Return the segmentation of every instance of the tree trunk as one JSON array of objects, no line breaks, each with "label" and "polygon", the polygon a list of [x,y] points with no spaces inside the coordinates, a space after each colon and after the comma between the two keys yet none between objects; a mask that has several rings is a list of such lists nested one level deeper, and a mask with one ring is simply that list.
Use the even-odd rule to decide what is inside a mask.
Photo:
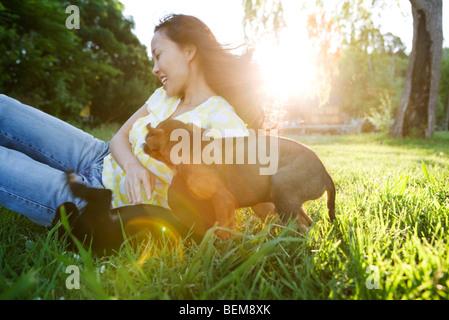
[{"label": "tree trunk", "polygon": [[401,100],[391,132],[392,135],[397,137],[412,136],[430,138],[433,134],[435,129],[439,82],[441,69],[443,36],[442,31],[442,0],[410,0],[412,7],[414,31],[413,38],[413,45],[405,81],[404,89]]}]

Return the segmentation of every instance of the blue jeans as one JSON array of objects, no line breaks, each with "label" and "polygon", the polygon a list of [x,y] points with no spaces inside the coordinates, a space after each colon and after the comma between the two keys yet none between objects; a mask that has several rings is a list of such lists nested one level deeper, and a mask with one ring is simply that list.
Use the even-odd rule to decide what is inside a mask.
[{"label": "blue jeans", "polygon": [[94,137],[68,124],[39,110],[23,104],[16,100],[0,94],[0,205],[18,213],[23,214],[31,220],[43,226],[51,226],[57,207],[65,202],[73,202],[82,213],[87,203],[83,200],[73,196],[67,184],[65,172],[70,170],[74,172],[83,183],[91,187],[102,188],[102,173],[104,157],[109,154],[109,144]]}]

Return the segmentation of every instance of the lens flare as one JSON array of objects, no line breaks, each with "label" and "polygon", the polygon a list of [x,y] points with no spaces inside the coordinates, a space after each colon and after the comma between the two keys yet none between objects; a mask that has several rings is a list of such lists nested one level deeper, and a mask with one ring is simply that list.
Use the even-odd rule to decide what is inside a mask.
[{"label": "lens flare", "polygon": [[[143,264],[147,259],[153,256],[153,249],[155,245],[172,246],[176,247],[177,254],[181,261],[183,260],[183,252],[179,233],[171,224],[166,221],[152,217],[137,217],[128,221],[125,226],[126,234],[137,235],[139,240],[144,241],[153,241],[154,243],[147,243],[138,261],[139,265]],[[147,236],[151,233],[151,237]]]}]

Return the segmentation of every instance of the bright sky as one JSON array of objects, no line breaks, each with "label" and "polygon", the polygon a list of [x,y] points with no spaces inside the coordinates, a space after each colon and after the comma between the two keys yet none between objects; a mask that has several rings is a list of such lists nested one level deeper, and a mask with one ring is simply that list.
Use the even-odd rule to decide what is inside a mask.
[{"label": "bright sky", "polygon": [[[125,15],[129,15],[133,16],[136,26],[134,32],[143,44],[150,47],[154,27],[162,16],[169,13],[180,13],[194,15],[206,23],[221,43],[233,44],[237,45],[243,43],[243,28],[242,24],[243,16],[243,11],[242,0],[120,0],[125,6]],[[400,11],[393,6],[392,9],[382,13],[381,24],[385,31],[389,31],[400,37],[410,52],[413,32],[413,24],[409,0],[400,0],[401,7],[406,14],[406,16],[401,15]],[[296,12],[300,11],[298,1],[292,0],[283,0],[284,10],[284,15],[287,22],[294,23],[297,18]],[[449,10],[443,9],[443,33],[446,39],[444,45],[449,47]],[[335,0],[328,0],[334,3]]]},{"label": "bright sky", "polygon": [[[301,19],[301,2],[296,0],[282,0],[285,21],[288,27],[281,35],[281,45],[274,45],[273,42],[256,43],[256,51],[254,56],[261,64],[267,90],[275,96],[277,100],[281,101],[292,93],[313,95],[316,89],[319,77],[315,59],[317,55],[309,41],[307,35],[305,19]],[[125,6],[124,16],[133,16],[135,23],[135,28],[134,32],[141,42],[147,46],[150,55],[150,50],[154,27],[163,16],[170,13],[181,13],[195,16],[208,25],[220,43],[235,46],[244,44],[243,25],[244,8],[243,10],[242,0],[120,0]],[[379,24],[384,33],[391,32],[395,35],[400,37],[410,53],[412,47],[413,25],[410,0],[400,0],[401,10],[394,3],[387,9],[379,13]],[[448,38],[443,45],[449,46],[449,10],[443,10],[443,33]],[[325,5],[335,5],[335,0],[326,0]]]},{"label": "bright sky", "polygon": [[181,13],[195,16],[204,22],[212,31],[220,43],[239,44],[243,43],[243,29],[242,25],[243,17],[243,13],[242,0],[143,0],[120,0],[125,6],[124,16],[132,15],[136,25],[134,32],[142,43],[150,49],[154,27],[163,16],[170,13]]}]

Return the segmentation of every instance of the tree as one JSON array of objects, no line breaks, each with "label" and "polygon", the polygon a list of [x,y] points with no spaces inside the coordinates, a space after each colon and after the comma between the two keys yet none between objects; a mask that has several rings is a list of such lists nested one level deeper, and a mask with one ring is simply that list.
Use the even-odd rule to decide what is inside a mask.
[{"label": "tree", "polygon": [[[401,81],[405,75],[404,62],[408,59],[404,52],[405,48],[401,40],[390,32],[382,33],[376,19],[384,11],[397,4],[381,0],[342,0],[330,5],[319,0],[313,1],[302,1],[300,5],[302,12],[307,18],[307,27],[309,43],[316,52],[314,66],[320,76],[314,80],[314,101],[294,102],[295,107],[303,103],[308,105],[319,106],[326,104],[329,98],[340,102],[343,112],[352,117],[367,117],[370,113],[384,107],[386,100],[391,101],[391,105],[398,103],[402,85]],[[282,12],[283,8],[281,0],[245,0],[245,6],[246,28],[257,34],[270,32],[274,32],[285,25],[279,22],[283,17]],[[270,15],[267,11],[270,7],[274,8]],[[388,122],[393,116],[388,114]]]},{"label": "tree", "polygon": [[[395,44],[397,37],[391,37],[392,41],[388,41],[377,44],[371,48],[372,52],[369,53],[364,50],[356,43],[346,45],[341,58],[338,63],[339,73],[332,84],[332,89],[333,93],[340,97],[342,110],[351,117],[356,118],[365,118],[372,119],[373,114],[379,115],[383,115],[382,123],[389,123],[394,116],[394,112],[399,103],[408,61],[402,42]],[[389,132],[391,124],[385,127],[385,132]],[[380,123],[372,123],[377,127]],[[387,40],[387,34],[383,36]]]},{"label": "tree", "polygon": [[274,33],[277,37],[279,32],[285,25],[283,14],[282,0],[243,0],[244,16],[243,24],[244,28],[245,38],[250,39],[254,41],[265,33]]},{"label": "tree", "polygon": [[[413,46],[409,61],[402,93],[391,134],[398,137],[409,136],[430,137],[434,133],[437,114],[438,94],[442,49],[442,0],[410,0],[412,7],[414,26]],[[354,45],[361,49],[360,53],[368,54],[377,43],[385,41],[384,35],[380,34],[380,29],[373,26],[373,9],[382,10],[387,5],[387,1],[383,0],[342,0],[333,5],[336,9],[335,18],[345,36],[346,45]],[[255,1],[247,0],[245,11],[249,17],[255,17],[254,9],[267,2],[259,0]],[[323,7],[324,0],[315,0],[311,5]],[[266,14],[262,14],[263,21],[267,21]],[[274,17],[280,17],[279,13],[275,12]]]},{"label": "tree", "polygon": [[405,81],[402,97],[391,132],[392,135],[397,137],[412,136],[424,137],[428,138],[433,135],[436,121],[436,111],[438,100],[438,92],[442,55],[442,0],[410,0],[412,7],[414,31],[413,36],[413,45]]},{"label": "tree", "polygon": [[56,115],[60,114],[63,106],[70,106],[73,102],[70,97],[69,90],[70,83],[74,81],[74,77],[68,66],[71,60],[71,53],[77,51],[77,39],[74,34],[67,29],[65,25],[66,14],[63,7],[55,1],[46,1],[41,3],[29,0],[17,1],[1,1],[0,14],[0,92],[10,95],[26,103],[38,106],[46,111]]},{"label": "tree", "polygon": [[[0,0],[0,91],[23,102],[34,106],[65,120],[80,121],[80,111],[89,109],[97,122],[114,121],[124,122],[149,97],[158,84],[157,78],[152,75],[152,63],[149,58],[146,49],[132,32],[135,23],[123,16],[123,5],[117,0],[76,0],[69,2],[65,0]],[[70,29],[66,27],[66,20],[69,16],[65,9],[71,4],[78,6],[80,15],[80,29]]]},{"label": "tree", "polygon": [[157,78],[152,75],[152,63],[149,59],[146,48],[132,32],[134,22],[125,18],[122,13],[123,5],[117,0],[91,0],[89,1],[75,1],[71,3],[78,3],[81,14],[81,27],[76,33],[81,40],[80,51],[88,52],[85,63],[83,78],[89,89],[91,96],[89,103],[91,113],[97,120],[111,122],[123,122],[140,107],[157,87],[158,83]]}]

